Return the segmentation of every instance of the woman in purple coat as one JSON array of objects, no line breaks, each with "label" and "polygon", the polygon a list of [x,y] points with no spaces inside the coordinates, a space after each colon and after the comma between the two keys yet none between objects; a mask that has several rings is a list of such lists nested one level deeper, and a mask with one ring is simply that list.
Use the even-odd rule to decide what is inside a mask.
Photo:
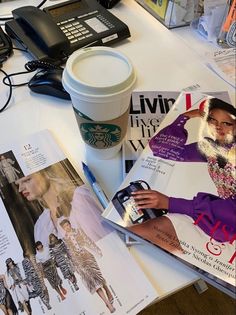
[{"label": "woman in purple coat", "polygon": [[[145,190],[133,192],[133,196],[139,209],[151,208],[162,209],[167,209],[169,213],[180,213],[190,216],[204,232],[216,240],[222,242],[226,242],[232,240],[236,235],[236,153],[236,109],[231,105],[215,98],[212,98],[207,100],[204,105],[204,111],[198,109],[189,111],[181,115],[170,125],[164,128],[150,140],[149,144],[154,155],[163,158],[181,162],[206,162],[208,166],[208,172],[214,183],[218,192],[218,196],[203,192],[199,192],[192,200],[171,197],[154,190]],[[212,137],[205,137],[194,143],[186,144],[188,137],[188,132],[184,127],[186,122],[195,117],[200,117],[207,122],[208,131]],[[226,226],[226,232],[221,229],[214,228],[218,222]]]}]

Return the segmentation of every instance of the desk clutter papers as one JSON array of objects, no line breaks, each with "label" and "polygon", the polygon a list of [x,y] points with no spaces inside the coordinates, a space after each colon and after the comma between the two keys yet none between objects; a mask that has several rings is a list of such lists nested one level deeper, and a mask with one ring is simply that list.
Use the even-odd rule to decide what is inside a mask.
[{"label": "desk clutter papers", "polygon": [[189,24],[196,16],[198,11],[197,6],[198,6],[197,1],[191,0],[181,0],[179,1],[173,0],[168,2],[168,4],[165,16],[165,24],[170,26],[171,27],[175,27]]},{"label": "desk clutter papers", "polygon": [[234,88],[236,88],[236,48],[230,48],[226,49],[221,49],[207,55],[206,65],[220,77]]},{"label": "desk clutter papers", "polygon": [[163,0],[159,1],[155,0],[135,0],[142,6],[150,13],[155,17],[167,27],[172,28],[185,25],[189,25],[192,20],[198,16],[198,0]]},{"label": "desk clutter papers", "polygon": [[205,38],[209,41],[211,42],[215,42],[216,44],[218,34],[219,34],[223,19],[224,13],[226,9],[227,5],[226,0],[205,0],[204,2],[204,6],[203,10],[204,12],[199,18],[195,20],[191,23],[191,27],[196,30]]},{"label": "desk clutter papers", "polygon": [[210,42],[217,44],[220,48],[234,48],[236,43],[236,0],[204,0],[204,12],[199,18],[192,21],[191,27],[196,30],[206,39]]},{"label": "desk clutter papers", "polygon": [[[152,302],[158,298],[158,294],[152,285],[114,229],[109,226],[101,217],[102,210],[93,194],[83,182],[81,178],[60,148],[51,132],[44,130],[19,139],[14,143],[0,144],[0,285],[2,298],[11,300],[17,309],[23,304],[28,314],[41,315],[45,314],[50,315],[91,315],[99,314],[108,315],[112,313],[119,315],[135,315]],[[4,289],[4,280],[8,285],[8,291]]]}]

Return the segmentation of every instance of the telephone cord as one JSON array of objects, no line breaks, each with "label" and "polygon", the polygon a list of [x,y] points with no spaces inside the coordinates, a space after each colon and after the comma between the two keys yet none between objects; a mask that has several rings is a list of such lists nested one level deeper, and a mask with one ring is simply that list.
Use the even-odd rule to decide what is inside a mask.
[{"label": "telephone cord", "polygon": [[0,70],[4,75],[4,77],[2,81],[5,85],[9,86],[9,94],[7,100],[3,106],[3,107],[0,108],[0,113],[4,111],[9,104],[12,96],[13,88],[14,87],[18,87],[23,86],[28,84],[28,82],[19,83],[17,84],[13,84],[11,78],[14,76],[20,75],[36,71],[38,69],[43,69],[47,70],[51,69],[62,68],[58,66],[49,62],[36,60],[34,60],[26,63],[25,66],[26,71],[24,71],[8,74],[5,71],[1,69]]}]

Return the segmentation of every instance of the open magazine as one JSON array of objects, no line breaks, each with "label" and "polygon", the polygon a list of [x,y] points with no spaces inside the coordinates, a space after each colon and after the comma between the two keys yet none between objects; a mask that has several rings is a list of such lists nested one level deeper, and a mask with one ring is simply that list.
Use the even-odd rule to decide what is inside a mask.
[{"label": "open magazine", "polygon": [[158,297],[157,293],[138,266],[126,247],[117,234],[102,218],[99,204],[59,147],[52,135],[47,129],[38,133],[33,134],[12,144],[0,146],[0,281],[0,305],[3,310],[10,309],[14,315],[21,311],[25,314],[44,314],[99,315],[112,313],[121,315],[126,314],[136,314]]},{"label": "open magazine", "polygon": [[[180,93],[176,91],[135,91],[132,93],[127,132],[122,145],[122,159],[123,177],[124,179],[148,143],[150,139],[158,129],[162,121],[176,100]],[[206,93],[229,102],[230,101],[228,92],[224,91],[220,92],[216,92]],[[196,90],[200,86],[192,86],[185,89],[185,91],[189,91]]]},{"label": "open magazine", "polygon": [[118,229],[125,231],[135,238],[149,242],[161,248],[198,272],[202,278],[234,297],[235,297],[235,274],[236,253],[235,249],[236,235],[236,211],[235,202],[236,192],[235,165],[236,161],[235,154],[235,133],[236,109],[230,104],[216,98],[195,92],[193,93],[181,93],[177,100],[129,173],[107,208],[103,213],[103,217]]}]

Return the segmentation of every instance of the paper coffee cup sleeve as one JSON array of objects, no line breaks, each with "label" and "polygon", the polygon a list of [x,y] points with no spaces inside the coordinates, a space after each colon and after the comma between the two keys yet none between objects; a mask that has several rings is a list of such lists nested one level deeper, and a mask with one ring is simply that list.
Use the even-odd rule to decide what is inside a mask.
[{"label": "paper coffee cup sleeve", "polygon": [[127,130],[127,125],[129,114],[129,107],[124,114],[114,119],[103,121],[93,121],[87,117],[88,119],[85,118],[84,115],[77,110],[74,110],[75,115],[80,131],[82,137],[85,143],[90,146],[97,149],[106,149],[111,148],[119,144],[123,139],[126,134]]}]

